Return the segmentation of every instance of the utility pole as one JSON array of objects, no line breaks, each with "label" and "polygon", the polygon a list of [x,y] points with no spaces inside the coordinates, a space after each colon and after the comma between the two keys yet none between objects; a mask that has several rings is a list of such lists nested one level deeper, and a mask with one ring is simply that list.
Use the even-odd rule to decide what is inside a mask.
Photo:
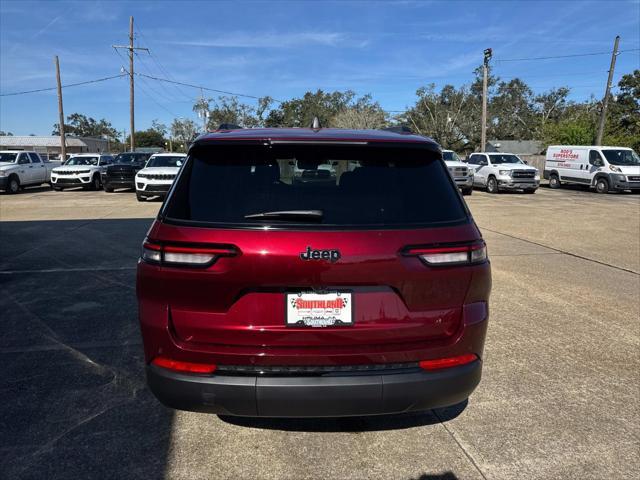
[{"label": "utility pole", "polygon": [[130,88],[130,150],[134,152],[135,146],[135,123],[134,118],[135,114],[134,103],[134,53],[137,50],[143,50],[149,52],[148,48],[138,47],[134,47],[134,21],[133,16],[130,17],[129,32],[129,45],[112,45],[113,49],[123,48],[129,50],[129,66]]},{"label": "utility pole", "polygon": [[618,48],[620,37],[618,34],[615,38],[610,67],[608,74],[608,78],[604,95],[596,140],[596,145],[601,145],[606,121],[606,113],[610,94],[610,90],[613,78],[616,60],[618,53]]},{"label": "utility pole", "polygon": [[66,161],[66,140],[64,128],[64,115],[63,108],[62,89],[58,55],[55,58],[56,75],[57,83],[58,106],[59,114],[59,123],[60,145],[60,158],[63,163]]},{"label": "utility pole", "polygon": [[492,48],[484,49],[483,74],[483,84],[482,107],[482,114],[481,137],[481,151],[484,152],[486,148],[486,136],[487,114],[488,70],[489,61],[492,56]]}]

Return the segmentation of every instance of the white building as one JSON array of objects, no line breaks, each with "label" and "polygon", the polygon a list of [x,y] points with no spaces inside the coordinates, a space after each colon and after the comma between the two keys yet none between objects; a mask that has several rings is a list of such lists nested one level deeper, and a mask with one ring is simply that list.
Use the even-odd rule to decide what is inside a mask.
[{"label": "white building", "polygon": [[[51,155],[59,155],[61,149],[60,136],[0,136],[0,150],[29,150]],[[80,137],[66,136],[66,153],[100,153],[109,151],[109,142],[107,139],[94,137]]]}]

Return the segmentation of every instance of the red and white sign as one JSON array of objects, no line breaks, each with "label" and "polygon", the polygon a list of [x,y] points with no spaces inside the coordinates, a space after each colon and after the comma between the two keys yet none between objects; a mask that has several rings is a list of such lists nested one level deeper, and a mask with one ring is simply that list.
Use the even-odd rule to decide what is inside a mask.
[{"label": "red and white sign", "polygon": [[555,160],[559,161],[564,160],[576,160],[579,158],[579,154],[571,149],[562,149],[559,151],[557,151],[552,154],[552,158]]},{"label": "red and white sign", "polygon": [[319,327],[353,325],[352,306],[352,297],[351,293],[341,292],[332,292],[328,293],[302,293],[286,294],[286,301],[287,307],[286,326]]}]

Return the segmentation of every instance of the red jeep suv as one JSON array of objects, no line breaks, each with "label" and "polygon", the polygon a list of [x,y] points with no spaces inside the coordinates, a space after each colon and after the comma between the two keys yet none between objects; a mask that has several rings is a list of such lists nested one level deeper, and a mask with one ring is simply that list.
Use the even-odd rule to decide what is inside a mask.
[{"label": "red jeep suv", "polygon": [[485,243],[444,164],[440,147],[430,139],[404,132],[282,128],[221,130],[199,137],[191,146],[188,157],[143,244],[137,275],[137,292],[149,387],[163,404],[178,409],[240,416],[301,417],[368,415],[424,410],[463,402],[480,382],[491,280]]}]

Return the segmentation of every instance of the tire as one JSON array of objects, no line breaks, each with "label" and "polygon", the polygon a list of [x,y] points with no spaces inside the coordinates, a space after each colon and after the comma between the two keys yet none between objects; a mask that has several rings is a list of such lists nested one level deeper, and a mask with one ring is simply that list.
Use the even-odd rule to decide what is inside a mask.
[{"label": "tire", "polygon": [[605,194],[609,192],[609,183],[607,179],[603,177],[601,177],[596,180],[595,189],[596,187],[596,192],[600,194]]},{"label": "tire", "polygon": [[498,186],[498,182],[494,176],[490,176],[487,181],[486,188],[487,193],[496,194],[499,192]]},{"label": "tire", "polygon": [[91,183],[89,184],[88,189],[92,191],[96,191],[101,189],[101,183],[100,178],[98,174],[95,174],[92,179]]},{"label": "tire", "polygon": [[463,196],[467,196],[472,195],[473,191],[473,188],[472,187],[468,188],[462,189],[462,194]]},{"label": "tire", "polygon": [[52,187],[54,191],[58,191],[58,192],[63,190],[63,188],[62,187],[58,187],[54,186]]},{"label": "tire", "polygon": [[523,191],[525,192],[523,193],[528,194],[535,194],[536,190],[537,189],[528,189]]},{"label": "tire", "polygon": [[136,193],[136,197],[139,202],[147,201],[145,200],[148,198],[142,195],[137,192]]},{"label": "tire", "polygon": [[6,192],[10,194],[15,194],[19,192],[21,188],[20,182],[18,177],[15,175],[11,175],[8,180],[8,182]]},{"label": "tire", "polygon": [[115,190],[111,187],[106,185],[104,185],[104,191],[108,193],[113,193],[114,191]]},{"label": "tire", "polygon": [[550,175],[549,182],[549,187],[552,189],[556,189],[560,188],[561,184],[560,180],[557,174],[556,175],[555,173]]}]

